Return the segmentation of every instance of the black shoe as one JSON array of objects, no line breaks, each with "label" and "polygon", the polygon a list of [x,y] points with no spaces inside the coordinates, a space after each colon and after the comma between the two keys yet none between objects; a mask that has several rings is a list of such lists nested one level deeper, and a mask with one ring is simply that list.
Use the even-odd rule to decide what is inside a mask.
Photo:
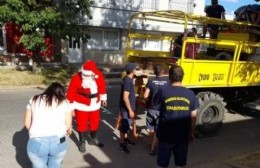
[{"label": "black shoe", "polygon": [[130,152],[126,144],[122,144],[121,142],[120,146],[120,150],[126,153],[127,154],[131,153]]},{"label": "black shoe", "polygon": [[78,132],[79,136],[79,147],[78,147],[80,152],[84,153],[85,151],[86,153],[85,140],[85,132]]},{"label": "black shoe", "polygon": [[156,154],[156,150],[150,150],[150,154],[151,156],[155,156]]},{"label": "black shoe", "polygon": [[79,147],[79,151],[82,153],[86,152],[86,150],[85,143],[80,142]]},{"label": "black shoe", "polygon": [[95,145],[99,147],[104,147],[104,144],[100,142],[99,141],[97,138],[92,138],[90,135],[90,143],[88,144],[93,145]]},{"label": "black shoe", "polygon": [[125,138],[125,142],[130,145],[135,145],[135,143],[127,138]]}]

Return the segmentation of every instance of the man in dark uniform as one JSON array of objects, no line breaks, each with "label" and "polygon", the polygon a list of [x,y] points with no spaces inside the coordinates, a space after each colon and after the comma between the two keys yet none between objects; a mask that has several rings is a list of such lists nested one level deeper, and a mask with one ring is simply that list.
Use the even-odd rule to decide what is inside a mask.
[{"label": "man in dark uniform", "polygon": [[136,108],[135,102],[136,103],[135,93],[133,81],[133,78],[136,72],[136,68],[137,64],[133,63],[127,63],[125,67],[126,74],[127,74],[124,78],[121,85],[120,104],[120,113],[121,117],[119,129],[120,133],[120,148],[123,152],[128,153],[129,153],[129,148],[128,150],[127,144],[129,141],[127,137],[127,134],[134,120],[135,114],[134,112]]},{"label": "man in dark uniform", "polygon": [[[207,17],[209,17],[221,19],[225,19],[225,10],[223,6],[218,4],[218,0],[211,0],[211,4],[212,5],[205,7],[205,12]],[[218,38],[217,37],[219,26],[217,25],[212,24],[208,24],[203,27],[203,37],[207,36],[206,35],[207,30],[209,30],[210,36],[210,38],[214,39]]]},{"label": "man in dark uniform", "polygon": [[183,32],[181,35],[180,33],[179,37],[178,35],[174,41],[174,46],[173,57],[175,57],[180,58],[181,56],[182,47],[184,34]]},{"label": "man in dark uniform", "polygon": [[174,65],[169,69],[169,79],[171,84],[167,85],[161,89],[156,97],[156,101],[160,104],[160,110],[159,121],[157,130],[158,144],[158,149],[157,166],[163,168],[168,167],[171,155],[173,152],[176,167],[185,167],[187,160],[188,148],[188,144],[194,140],[194,132],[196,120],[196,113],[199,106],[198,101],[193,91],[182,86],[182,82],[184,74],[183,70],[180,66]]},{"label": "man in dark uniform", "polygon": [[156,150],[155,150],[157,143],[156,130],[158,121],[159,111],[159,106],[153,102],[155,97],[158,93],[159,89],[169,83],[169,81],[168,77],[164,76],[164,70],[162,65],[160,64],[158,64],[154,66],[154,73],[156,76],[156,77],[149,79],[148,83],[146,85],[144,94],[144,98],[147,99],[147,108],[146,125],[152,138],[151,148],[150,151],[150,155],[154,155],[156,154]]}]

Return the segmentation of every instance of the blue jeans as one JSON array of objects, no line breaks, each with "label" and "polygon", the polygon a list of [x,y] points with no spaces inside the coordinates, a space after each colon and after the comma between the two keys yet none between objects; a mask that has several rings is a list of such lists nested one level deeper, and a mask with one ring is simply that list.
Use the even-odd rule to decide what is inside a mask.
[{"label": "blue jeans", "polygon": [[65,136],[63,139],[62,139],[57,136],[47,136],[49,137],[31,138],[29,140],[27,146],[27,150],[28,156],[30,160],[32,163],[33,168],[47,168],[45,167],[52,168],[60,168],[61,166],[62,161],[64,158],[68,148],[68,142]]}]

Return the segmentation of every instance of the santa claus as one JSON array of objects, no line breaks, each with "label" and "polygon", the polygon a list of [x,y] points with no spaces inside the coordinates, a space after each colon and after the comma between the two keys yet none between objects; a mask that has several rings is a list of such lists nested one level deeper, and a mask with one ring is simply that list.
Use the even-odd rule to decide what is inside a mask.
[{"label": "santa claus", "polygon": [[67,93],[67,98],[75,109],[75,113],[76,127],[77,131],[78,131],[80,144],[79,145],[79,149],[82,153],[86,151],[85,147],[86,133],[88,130],[90,133],[90,139],[93,144],[99,146],[103,147],[103,144],[99,142],[96,136],[97,131],[99,127],[100,117],[100,109],[101,105],[106,107],[107,103],[106,84],[102,73],[98,70],[94,61],[88,61],[83,64],[80,72],[76,73],[72,78],[69,85]]}]

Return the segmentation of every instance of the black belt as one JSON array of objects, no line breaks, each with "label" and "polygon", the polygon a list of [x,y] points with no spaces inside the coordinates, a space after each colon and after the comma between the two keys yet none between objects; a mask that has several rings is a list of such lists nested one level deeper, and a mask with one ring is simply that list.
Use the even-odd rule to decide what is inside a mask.
[{"label": "black belt", "polygon": [[88,94],[79,92],[77,93],[87,98],[95,98],[99,95],[97,93],[95,94]]}]

